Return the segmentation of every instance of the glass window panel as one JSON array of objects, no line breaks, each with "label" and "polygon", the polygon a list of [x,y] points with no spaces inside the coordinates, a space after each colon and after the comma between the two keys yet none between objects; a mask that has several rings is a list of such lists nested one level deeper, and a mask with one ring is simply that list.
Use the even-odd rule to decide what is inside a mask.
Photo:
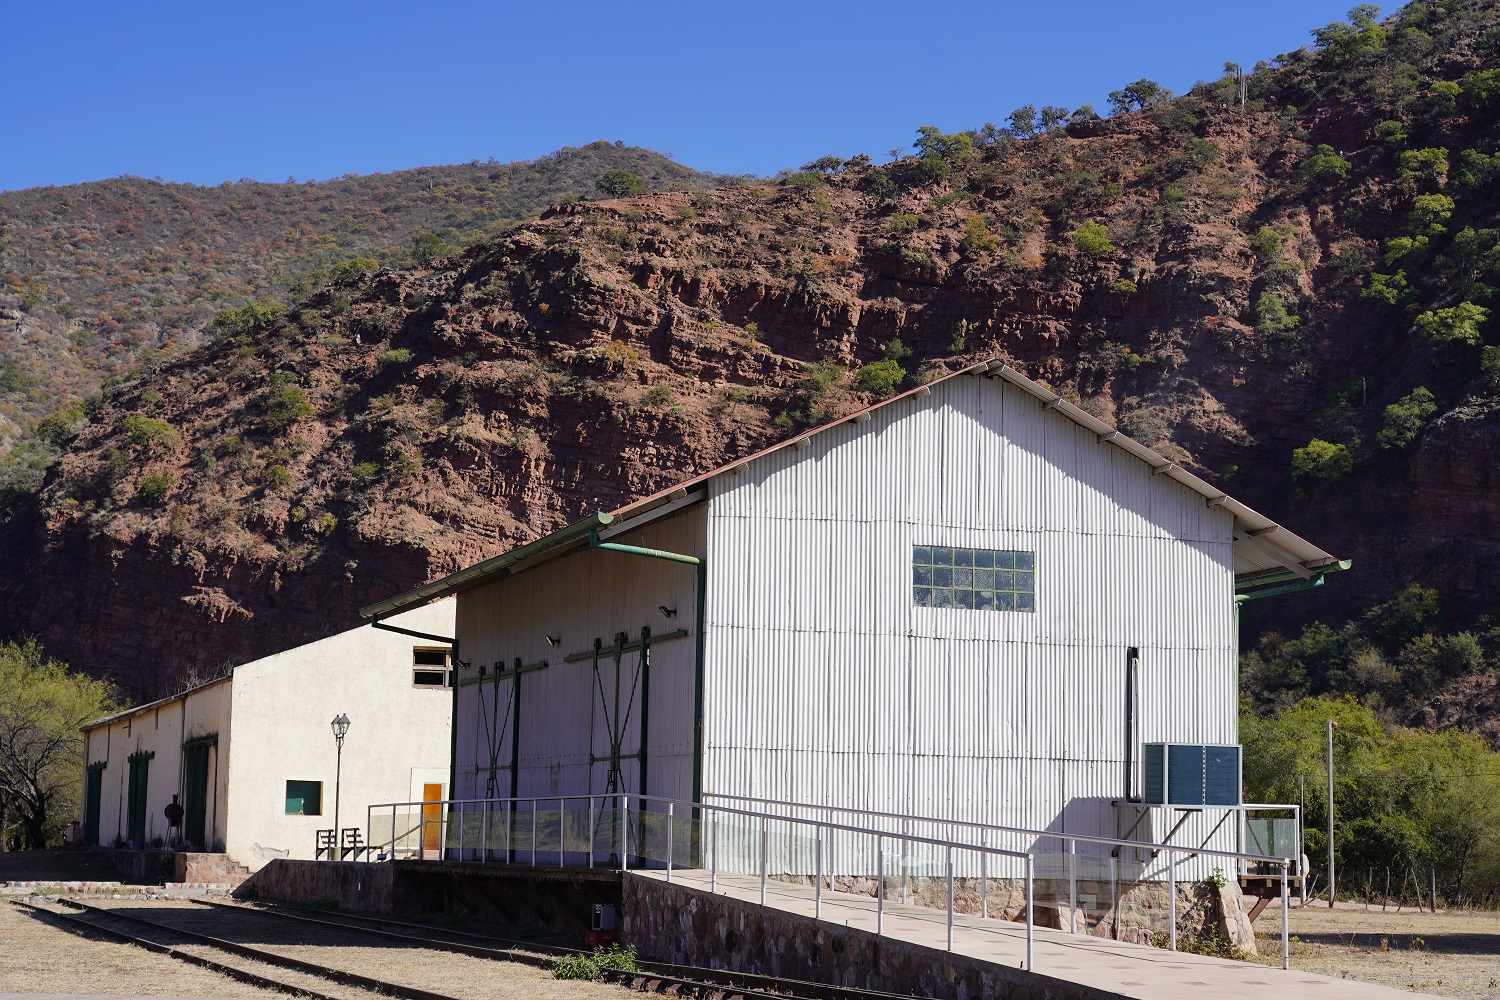
[{"label": "glass window panel", "polygon": [[1027,571],[1018,571],[1014,574],[1015,578],[1015,582],[1014,586],[1016,590],[1024,592],[1034,592],[1034,573]]},{"label": "glass window panel", "polygon": [[986,610],[1035,612],[1035,554],[1031,552],[940,546],[913,546],[913,602],[918,606]]},{"label": "glass window panel", "polygon": [[954,590],[955,607],[970,609],[974,609],[974,592],[971,590]]},{"label": "glass window panel", "polygon": [[997,551],[995,554],[995,567],[1008,569],[1013,567],[1015,553],[1008,551]]},{"label": "glass window panel", "polygon": [[1026,612],[1035,612],[1035,599],[1033,594],[1018,594],[1015,599],[1016,603],[1016,610]]},{"label": "glass window panel", "polygon": [[916,564],[932,564],[932,550],[930,546],[914,546],[913,562]]},{"label": "glass window panel", "polygon": [[971,588],[973,585],[974,570],[965,568],[961,569],[956,567],[952,570],[953,586],[957,588]]},{"label": "glass window panel", "polygon": [[931,586],[933,570],[928,566],[923,565],[913,566],[913,581],[915,586]]},{"label": "glass window panel", "polygon": [[934,547],[932,550],[934,565],[952,565],[953,561],[953,549],[949,547]]},{"label": "glass window panel", "polygon": [[982,549],[974,550],[974,566],[978,568],[992,568],[995,563],[995,557],[996,553],[992,550]]},{"label": "glass window panel", "polygon": [[937,587],[952,587],[953,569],[947,566],[940,566],[933,569],[933,585]]},{"label": "glass window panel", "polygon": [[973,571],[973,585],[976,589],[983,590],[994,590],[994,585],[995,571],[988,569],[977,569]]},{"label": "glass window panel", "polygon": [[1008,570],[997,570],[994,574],[994,589],[999,590],[1013,590],[1015,573]]},{"label": "glass window panel", "polygon": [[975,591],[975,606],[976,610],[993,610],[995,606],[995,595],[989,591]]},{"label": "glass window panel", "polygon": [[965,548],[956,548],[953,550],[954,556],[954,566],[973,566],[974,550]]},{"label": "glass window panel", "polygon": [[919,606],[932,606],[932,590],[927,587],[915,587],[913,593],[915,603]]},{"label": "glass window panel", "polygon": [[934,602],[933,606],[943,608],[953,607],[953,591],[948,589],[935,589],[933,592]]},{"label": "glass window panel", "polygon": [[1030,552],[1014,552],[1016,568],[1023,569],[1034,569],[1034,553]]},{"label": "glass window panel", "polygon": [[1014,609],[1014,595],[1007,592],[996,592],[996,610],[1003,611],[1009,611]]}]

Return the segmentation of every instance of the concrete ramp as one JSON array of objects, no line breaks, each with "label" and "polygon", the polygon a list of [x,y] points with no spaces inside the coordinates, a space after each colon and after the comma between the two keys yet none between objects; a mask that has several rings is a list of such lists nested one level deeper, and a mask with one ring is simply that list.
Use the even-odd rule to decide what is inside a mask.
[{"label": "concrete ramp", "polygon": [[919,996],[962,998],[1017,998],[1172,1000],[1183,997],[1306,1000],[1394,1000],[1415,994],[1360,982],[1038,928],[1034,932],[1035,973],[1025,971],[1025,926],[1008,921],[961,914],[953,918],[951,951],[947,911],[886,901],[882,918],[872,897],[824,890],[819,920],[815,891],[811,885],[772,880],[766,884],[764,907],[758,877],[719,875],[712,889],[708,872],[678,870],[668,884],[665,871],[632,871],[625,876],[623,940],[636,945],[642,957]]}]

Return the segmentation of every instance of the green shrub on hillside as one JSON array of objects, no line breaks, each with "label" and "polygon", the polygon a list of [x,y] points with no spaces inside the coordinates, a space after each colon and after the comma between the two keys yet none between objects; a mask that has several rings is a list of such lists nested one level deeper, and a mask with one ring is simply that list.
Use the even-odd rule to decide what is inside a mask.
[{"label": "green shrub on hillside", "polygon": [[1437,409],[1433,394],[1424,387],[1418,387],[1413,392],[1385,408],[1383,426],[1377,436],[1377,443],[1383,449],[1403,449],[1415,441]]},{"label": "green shrub on hillside", "polygon": [[1413,188],[1424,188],[1437,189],[1445,186],[1448,179],[1448,150],[1444,148],[1425,148],[1405,151],[1399,156],[1397,176],[1399,182]]},{"label": "green shrub on hillside", "polygon": [[597,189],[608,199],[619,199],[633,197],[644,192],[647,184],[637,173],[623,169],[613,169],[603,173],[596,183]]},{"label": "green shrub on hillside", "polygon": [[377,260],[367,257],[356,257],[338,264],[332,271],[332,283],[339,285],[357,284],[380,270],[380,265]]},{"label": "green shrub on hillside", "polygon": [[288,376],[275,376],[272,381],[272,385],[263,401],[267,427],[273,432],[280,433],[301,420],[313,415],[314,411],[305,394]]},{"label": "green shrub on hillside", "polygon": [[154,505],[162,501],[176,483],[176,478],[169,472],[159,472],[145,476],[140,480],[137,491],[137,496],[146,503]]},{"label": "green shrub on hillside", "polygon": [[237,309],[226,309],[216,314],[207,325],[207,332],[216,337],[233,338],[243,336],[252,336],[267,329],[284,308],[281,304],[269,301],[252,301]]},{"label": "green shrub on hillside", "polygon": [[1489,309],[1467,302],[1463,302],[1455,306],[1421,313],[1414,321],[1414,330],[1429,340],[1440,342],[1458,342],[1474,346],[1483,342],[1482,328],[1488,319]]},{"label": "green shrub on hillside", "polygon": [[1291,471],[1293,479],[1301,481],[1310,480],[1328,482],[1347,476],[1353,470],[1353,455],[1346,446],[1314,438],[1306,447],[1294,449]]},{"label": "green shrub on hillside", "polygon": [[1428,236],[1438,236],[1446,233],[1446,225],[1450,219],[1455,206],[1453,199],[1443,194],[1418,195],[1414,200],[1412,209],[1408,216],[1406,224],[1408,231],[1416,234]]},{"label": "green shrub on hillside", "polygon": [[885,228],[888,233],[897,238],[903,238],[910,235],[916,231],[921,221],[916,214],[898,212],[893,214],[886,220]]},{"label": "green shrub on hillside", "polygon": [[966,255],[973,256],[996,249],[998,245],[998,240],[990,231],[984,219],[979,216],[971,216],[965,223],[964,234],[960,242],[960,248]]},{"label": "green shrub on hillside", "polygon": [[126,416],[121,424],[121,430],[124,435],[127,446],[137,451],[152,454],[159,454],[175,449],[180,443],[180,436],[168,421],[133,413]]},{"label": "green shrub on hillside", "polygon": [[1102,224],[1092,221],[1086,221],[1078,226],[1072,234],[1072,241],[1079,251],[1091,257],[1099,258],[1115,253],[1117,248],[1109,239],[1107,228]]},{"label": "green shrub on hillside", "polygon": [[413,351],[407,348],[397,348],[383,352],[378,358],[378,364],[382,367],[405,364],[411,361],[415,355]]},{"label": "green shrub on hillside", "polygon": [[906,372],[897,361],[887,358],[860,367],[856,374],[856,386],[859,391],[873,393],[882,397],[890,395],[899,386],[906,376]]},{"label": "green shrub on hillside", "polygon": [[1300,325],[1301,318],[1288,310],[1286,301],[1279,292],[1268,291],[1261,294],[1256,302],[1256,331],[1264,335],[1282,335],[1290,333]]},{"label": "green shrub on hillside", "polygon": [[429,232],[418,232],[410,239],[410,253],[413,263],[419,267],[429,266],[439,259],[451,255],[453,251],[439,235]]},{"label": "green shrub on hillside", "polygon": [[1335,181],[1347,178],[1352,164],[1339,155],[1330,144],[1322,144],[1301,164],[1300,173],[1305,179],[1317,181]]}]

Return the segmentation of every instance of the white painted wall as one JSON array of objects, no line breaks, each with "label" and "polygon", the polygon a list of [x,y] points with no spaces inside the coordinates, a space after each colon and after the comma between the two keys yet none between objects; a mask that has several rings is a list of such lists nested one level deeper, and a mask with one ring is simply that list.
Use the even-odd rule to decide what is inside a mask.
[{"label": "white painted wall", "polygon": [[[1111,799],[1124,797],[1124,667],[1128,646],[1141,649],[1140,740],[1236,743],[1236,686],[1231,517],[1198,496],[1000,380],[961,377],[936,384],[929,395],[875,410],[867,424],[845,424],[815,436],[806,449],[777,451],[710,483],[705,790],[1109,836],[1121,833]],[[1037,566],[1037,611],[1032,613],[922,608],[912,598],[912,548],[919,544],[1033,551]]]},{"label": "white painted wall", "polygon": [[[217,735],[219,745],[209,751],[208,789],[205,819],[206,850],[223,850],[226,820],[224,806],[228,776],[221,764],[227,751],[229,733],[230,681],[225,679],[140,710],[133,710],[86,731],[86,764],[105,762],[101,784],[99,845],[109,847],[125,841],[128,834],[128,795],[129,756],[144,752],[155,753],[148,768],[145,844],[135,846],[166,846],[172,832],[163,812],[174,794],[182,796],[182,743],[202,737]],[[84,796],[87,800],[87,777],[85,773]]]},{"label": "white painted wall", "polygon": [[[337,752],[330,721],[342,712],[352,721],[344,743],[339,819],[340,828],[357,827],[365,834],[368,805],[410,800],[414,772],[445,774],[450,756],[452,689],[414,687],[412,680],[412,648],[439,644],[366,625],[236,668],[233,687],[234,740],[230,751],[227,850],[234,859],[256,871],[274,857],[314,858],[317,829],[333,829]],[[451,599],[389,618],[389,624],[442,636],[452,636],[455,602]],[[323,782],[322,815],[287,815],[284,808],[287,779]]]}]

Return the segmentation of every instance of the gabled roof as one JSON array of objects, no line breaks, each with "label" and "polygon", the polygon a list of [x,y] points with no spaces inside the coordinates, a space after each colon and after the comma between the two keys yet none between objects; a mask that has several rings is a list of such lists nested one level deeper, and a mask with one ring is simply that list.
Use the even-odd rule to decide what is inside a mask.
[{"label": "gabled roof", "polygon": [[1209,506],[1221,506],[1234,517],[1234,556],[1237,589],[1289,581],[1318,581],[1327,573],[1349,568],[1349,560],[1340,560],[1095,417],[997,359],[967,367],[839,419],[808,430],[755,453],[608,512],[596,512],[536,540],[396,596],[361,609],[361,615],[377,620],[411,607],[467,590],[537,562],[588,544],[589,534],[611,527],[611,535],[702,499],[704,485],[761,457],[799,444],[840,424],[867,422],[872,412],[904,400],[928,395],[934,385],[963,376],[999,378],[1032,396],[1049,409],[1098,435],[1099,441],[1119,448],[1149,464],[1155,474],[1165,476],[1201,495]]}]

